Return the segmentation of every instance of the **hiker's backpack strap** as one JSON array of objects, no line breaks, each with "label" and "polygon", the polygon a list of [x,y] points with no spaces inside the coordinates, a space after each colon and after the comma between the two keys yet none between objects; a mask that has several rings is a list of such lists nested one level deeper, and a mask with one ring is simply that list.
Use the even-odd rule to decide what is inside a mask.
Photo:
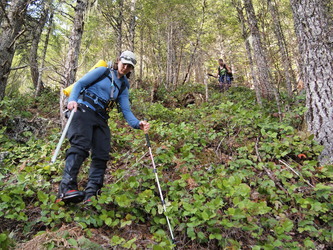
[{"label": "hiker's backpack strap", "polygon": [[114,84],[115,86],[118,90],[118,95],[115,101],[118,101],[119,96],[121,95],[126,88],[129,89],[130,87],[129,83],[127,81],[125,84],[121,84],[121,85],[120,89],[117,84]]},{"label": "hiker's backpack strap", "polygon": [[89,84],[84,88],[81,90],[80,94],[81,94],[90,87],[98,82],[102,81],[103,79],[107,77],[111,80],[109,76],[110,72],[110,68],[106,68],[106,69],[101,76],[100,76],[94,81]]},{"label": "hiker's backpack strap", "polygon": [[108,109],[107,107],[108,112],[114,108],[115,104],[117,104],[118,113],[119,111],[120,113],[120,109],[118,99],[119,97],[127,87],[128,90],[129,88],[130,87],[128,81],[126,84],[122,84],[120,88],[116,85],[118,84],[114,84],[118,90],[118,95],[116,100],[111,100],[108,104]]}]

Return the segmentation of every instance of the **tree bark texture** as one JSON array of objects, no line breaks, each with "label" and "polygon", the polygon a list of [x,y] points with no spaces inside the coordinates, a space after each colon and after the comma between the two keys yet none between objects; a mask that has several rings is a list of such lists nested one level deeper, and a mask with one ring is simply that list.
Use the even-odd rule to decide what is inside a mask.
[{"label": "tree bark texture", "polygon": [[2,20],[5,16],[5,10],[7,6],[7,2],[9,1],[5,0],[0,0],[0,23],[2,23]]},{"label": "tree bark texture", "polygon": [[119,0],[119,5],[117,22],[116,26],[117,38],[117,51],[118,55],[120,55],[122,51],[122,48],[123,32],[122,26],[123,22],[123,18],[124,2],[123,0]]},{"label": "tree bark texture", "polygon": [[42,89],[43,89],[42,79],[43,73],[45,69],[45,61],[47,50],[49,44],[49,40],[52,28],[53,21],[54,11],[53,7],[50,7],[50,14],[48,20],[48,25],[46,33],[46,35],[44,43],[43,50],[42,54],[41,61],[40,69],[38,77],[37,86],[35,94],[35,97],[37,97]]},{"label": "tree bark texture", "polygon": [[[144,49],[143,34],[144,31],[142,27],[140,30],[140,56],[139,60],[140,64],[139,73],[139,78],[141,82],[143,78],[143,53]],[[137,85],[136,87],[138,87]]]},{"label": "tree bark texture", "polygon": [[[48,9],[45,4],[43,1],[43,9],[40,17],[37,21],[36,19],[33,28],[32,35],[32,39],[29,58],[30,66],[30,70],[34,87],[37,91],[38,84],[38,81],[40,77],[40,72],[38,62],[38,45],[40,41],[41,35],[47,19],[48,13]],[[41,86],[39,86],[39,90],[43,88],[43,85],[41,81]]]},{"label": "tree bark texture", "polygon": [[136,20],[136,0],[131,0],[130,11],[130,15],[129,32],[129,47],[132,52],[134,52],[135,46],[135,38]]},{"label": "tree bark texture", "polygon": [[[84,17],[88,7],[89,0],[77,0],[77,3],[75,7],[75,13],[73,26],[71,34],[69,38],[69,49],[65,63],[63,78],[63,84],[64,88],[74,83],[76,75],[78,64],[79,55],[81,44],[82,37],[84,30]],[[66,100],[61,88],[60,97],[60,117],[63,128],[65,126],[66,122],[64,115],[65,102]]]},{"label": "tree bark texture", "polygon": [[280,120],[282,120],[282,115],[279,94],[277,90],[273,84],[271,75],[270,68],[264,48],[261,42],[261,38],[253,6],[252,0],[244,0],[244,6],[247,13],[248,19],[248,23],[250,28],[250,32],[252,37],[253,43],[254,57],[257,68],[258,78],[259,85],[261,89],[261,96],[268,98],[275,98],[276,103],[278,110]]},{"label": "tree bark texture", "polygon": [[256,76],[253,61],[252,51],[250,43],[248,37],[248,32],[246,26],[246,22],[241,4],[239,1],[233,1],[234,7],[235,7],[237,12],[238,18],[240,22],[242,30],[242,36],[244,40],[247,53],[248,60],[249,62],[251,75],[255,90],[256,94],[256,98],[259,105],[262,106],[262,101],[261,94],[257,77]]},{"label": "tree bark texture", "polygon": [[290,97],[293,95],[293,87],[295,87],[296,82],[294,73],[292,68],[291,61],[287,47],[284,34],[282,30],[280,19],[278,11],[275,0],[267,0],[271,15],[273,20],[273,24],[274,32],[278,42],[279,50],[281,55],[283,67],[282,66],[284,74],[286,83],[286,88]]},{"label": "tree bark texture", "polygon": [[19,36],[23,34],[24,30],[22,30],[23,25],[27,6],[28,5],[27,1],[23,0],[12,0],[8,8],[7,12],[4,12],[3,15],[1,25],[2,30],[0,36],[0,100],[4,99],[9,73],[10,75],[10,69],[15,51],[15,44]]},{"label": "tree bark texture", "polygon": [[166,83],[171,86],[173,86],[175,83],[175,73],[176,53],[176,49],[174,40],[175,40],[174,36],[175,30],[174,23],[171,21],[169,24],[167,34],[167,53],[166,72]]},{"label": "tree bark texture", "polygon": [[69,49],[66,60],[65,64],[64,73],[63,84],[65,88],[73,83],[74,83],[78,65],[79,54],[81,43],[82,37],[84,30],[84,16],[88,6],[88,0],[78,0],[75,9],[75,13],[73,26],[71,34],[69,40]]},{"label": "tree bark texture", "polygon": [[254,61],[256,65],[256,69],[260,89],[262,96],[271,98],[273,95],[273,89],[272,78],[270,73],[270,69],[265,51],[261,41],[261,38],[253,6],[252,0],[244,0],[244,6],[247,13],[247,19],[250,30],[252,40],[252,44],[254,56]]},{"label": "tree bark texture", "polygon": [[333,164],[333,70],[333,28],[330,24],[330,15],[333,13],[327,13],[327,6],[330,4],[329,0],[290,0],[293,12],[295,28],[298,40],[299,50],[301,57],[303,79],[306,91],[306,105],[308,109],[306,118],[309,130],[314,134],[315,138],[320,144],[325,147],[319,159],[322,164]]}]

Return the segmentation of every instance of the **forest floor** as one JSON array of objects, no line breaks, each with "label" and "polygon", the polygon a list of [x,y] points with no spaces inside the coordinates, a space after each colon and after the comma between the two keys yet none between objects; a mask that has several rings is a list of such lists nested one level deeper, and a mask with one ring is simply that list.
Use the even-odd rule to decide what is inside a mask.
[{"label": "forest floor", "polygon": [[[150,90],[132,89],[131,94],[133,112],[138,117],[147,119],[151,122],[150,138],[163,194],[166,199],[167,214],[171,221],[176,241],[176,246],[180,249],[333,249],[333,194],[333,167],[320,165],[317,158],[322,149],[305,129],[304,114],[304,96],[296,96],[291,99],[281,94],[283,112],[280,118],[275,104],[264,101],[264,107],[256,106],[255,95],[252,90],[244,87],[234,87],[222,94],[211,86],[207,103],[203,85],[186,85],[170,91],[161,87],[157,92],[151,94]],[[55,203],[56,195],[62,172],[67,140],[64,144],[56,162],[50,165],[50,160],[61,134],[59,121],[58,94],[51,91],[45,92],[37,99],[16,97],[4,99],[0,104],[0,144],[0,248],[5,249],[52,249],[56,248],[91,249],[172,249],[171,242],[143,132],[131,129],[116,109],[111,112],[109,123],[112,135],[112,150],[102,194],[89,205],[81,204],[66,206],[62,203]],[[79,177],[79,186],[83,189],[86,183],[89,164],[88,159],[82,167]]]}]

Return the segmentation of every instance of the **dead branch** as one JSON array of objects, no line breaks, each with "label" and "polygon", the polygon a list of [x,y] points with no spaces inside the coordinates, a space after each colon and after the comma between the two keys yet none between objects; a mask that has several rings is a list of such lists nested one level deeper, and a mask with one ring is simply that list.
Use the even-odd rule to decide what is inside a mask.
[{"label": "dead branch", "polygon": [[305,180],[303,176],[296,171],[290,166],[285,162],[283,160],[279,160],[279,162],[283,164],[285,166],[291,171],[299,177],[303,179],[304,181],[305,182],[310,186],[313,188],[315,188],[309,181]]}]

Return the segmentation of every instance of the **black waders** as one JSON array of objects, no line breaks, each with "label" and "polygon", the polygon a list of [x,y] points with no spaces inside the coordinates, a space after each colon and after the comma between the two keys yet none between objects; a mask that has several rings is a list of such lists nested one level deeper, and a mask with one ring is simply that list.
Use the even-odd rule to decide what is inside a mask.
[{"label": "black waders", "polygon": [[104,176],[106,168],[107,161],[105,160],[93,159],[89,170],[89,176],[88,183],[86,187],[85,192],[84,202],[86,203],[92,201],[89,199],[93,196],[97,196],[98,192],[99,192],[103,185]]},{"label": "black waders", "polygon": [[84,198],[85,193],[82,191],[78,191],[77,180],[77,176],[81,165],[85,159],[87,157],[76,153],[69,153],[66,158],[66,162],[63,177],[59,187],[59,190],[57,202],[62,201],[66,203],[77,203],[81,202]]}]

